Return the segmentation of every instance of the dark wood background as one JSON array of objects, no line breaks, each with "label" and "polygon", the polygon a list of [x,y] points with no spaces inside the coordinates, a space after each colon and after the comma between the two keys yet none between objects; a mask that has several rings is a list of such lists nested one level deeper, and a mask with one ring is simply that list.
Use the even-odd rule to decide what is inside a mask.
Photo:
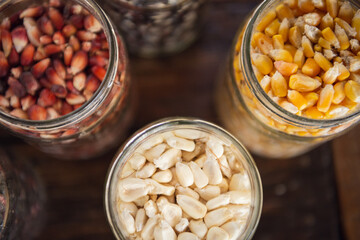
[{"label": "dark wood background", "polygon": [[[360,239],[360,142],[360,126],[345,135],[331,142],[325,144],[306,154],[296,158],[285,160],[269,160],[254,156],[262,177],[264,192],[264,203],[262,216],[254,239],[262,240],[283,239],[344,239],[355,240]],[[213,105],[213,94],[219,71],[223,65],[238,26],[244,18],[260,1],[240,0],[217,0],[209,3],[210,6],[207,25],[199,40],[190,48],[178,55],[164,59],[149,60],[130,58],[132,80],[138,84],[137,90],[139,99],[138,110],[130,133],[152,121],[169,116],[192,116],[219,123]],[[99,158],[86,161],[70,162],[53,159],[27,145],[3,131],[0,131],[0,144],[10,150],[24,155],[32,161],[44,181],[48,198],[46,209],[48,219],[38,240],[114,239],[106,220],[103,208],[103,195],[105,178],[107,170],[116,150],[111,151]]]}]

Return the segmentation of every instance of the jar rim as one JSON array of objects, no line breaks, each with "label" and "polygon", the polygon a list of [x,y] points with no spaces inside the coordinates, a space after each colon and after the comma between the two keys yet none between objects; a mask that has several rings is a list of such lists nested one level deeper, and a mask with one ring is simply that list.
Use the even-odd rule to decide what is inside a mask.
[{"label": "jar rim", "polygon": [[[253,66],[251,62],[251,38],[254,31],[256,22],[263,12],[270,7],[271,4],[278,0],[265,0],[258,6],[250,16],[250,20],[246,23],[245,30],[241,39],[242,43],[238,58],[240,58],[238,69],[241,69],[247,86],[257,99],[266,109],[268,111],[274,114],[282,120],[300,127],[309,127],[324,128],[333,127],[355,120],[360,117],[360,109],[342,117],[329,119],[314,119],[296,115],[288,111],[272,100],[270,96],[265,92],[258,81],[255,82],[256,76],[253,70]],[[231,49],[231,80],[238,98],[242,98],[241,95],[240,90],[236,83],[236,79],[234,73],[233,62],[235,55],[236,44],[240,39],[242,28],[237,33]],[[354,3],[354,1],[350,0],[350,2]],[[356,4],[358,8],[358,3],[356,3]]]},{"label": "jar rim", "polygon": [[250,154],[239,140],[226,130],[212,123],[197,118],[185,117],[170,117],[158,120],[147,125],[135,132],[120,148],[113,159],[110,166],[106,179],[104,202],[107,218],[113,232],[117,239],[123,239],[123,236],[119,227],[116,223],[116,215],[113,210],[112,198],[113,194],[112,189],[113,185],[117,179],[117,174],[120,168],[125,164],[125,160],[130,156],[142,141],[158,133],[173,129],[180,126],[181,127],[195,129],[198,127],[203,131],[213,132],[217,136],[222,136],[221,140],[225,139],[230,142],[241,155],[243,164],[246,164],[245,168],[251,182],[252,200],[251,204],[252,210],[249,215],[245,231],[241,234],[246,239],[251,239],[254,234],[259,222],[263,204],[263,193],[261,179],[258,169],[251,155]]},{"label": "jar rim", "polygon": [[[98,19],[101,24],[109,46],[109,62],[105,77],[96,91],[91,98],[84,103],[81,107],[67,114],[54,119],[37,121],[18,118],[8,114],[4,111],[0,111],[0,121],[9,125],[19,127],[23,129],[32,131],[37,130],[53,130],[79,122],[88,117],[105,101],[106,97],[110,92],[111,88],[115,81],[119,65],[120,57],[124,68],[122,76],[126,75],[128,62],[127,61],[125,46],[122,37],[116,33],[116,28],[102,8],[93,0],[78,0],[77,3],[80,4],[88,10]],[[13,4],[12,0],[8,0],[4,2],[3,1],[1,9],[7,7],[7,4]],[[121,56],[120,48],[122,52],[124,52],[125,56]],[[66,5],[70,2],[65,1]],[[119,94],[124,94],[124,91]]]}]

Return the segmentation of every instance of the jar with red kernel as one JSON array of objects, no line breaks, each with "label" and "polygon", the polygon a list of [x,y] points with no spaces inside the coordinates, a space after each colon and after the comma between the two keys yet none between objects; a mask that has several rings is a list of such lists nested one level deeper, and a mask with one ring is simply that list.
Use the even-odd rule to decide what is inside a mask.
[{"label": "jar with red kernel", "polygon": [[287,158],[301,154],[328,140],[332,139],[348,130],[360,120],[360,13],[358,1],[326,0],[266,0],[253,12],[250,18],[241,25],[232,47],[224,79],[219,85],[217,93],[217,109],[224,125],[247,146],[249,150],[259,155],[272,158]]},{"label": "jar with red kernel", "polygon": [[68,159],[83,159],[96,156],[116,145],[118,141],[124,136],[132,116],[131,86],[127,70],[128,66],[126,51],[122,40],[114,26],[102,9],[94,1],[82,0],[66,1],[56,0],[36,1],[6,1],[0,4],[1,19],[0,30],[1,36],[0,59],[0,119],[1,125],[43,151],[59,158]]}]

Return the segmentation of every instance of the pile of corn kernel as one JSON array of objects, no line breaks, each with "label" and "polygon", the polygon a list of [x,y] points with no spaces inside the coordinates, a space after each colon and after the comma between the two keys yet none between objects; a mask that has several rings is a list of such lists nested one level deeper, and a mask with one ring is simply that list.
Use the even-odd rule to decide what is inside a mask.
[{"label": "pile of corn kernel", "polygon": [[291,113],[314,119],[325,119],[341,117],[356,109],[360,100],[360,10],[356,11],[348,1],[343,2],[336,0],[288,0],[278,5],[264,14],[257,24],[251,42],[252,47],[251,57],[255,74],[265,92],[278,104]]}]

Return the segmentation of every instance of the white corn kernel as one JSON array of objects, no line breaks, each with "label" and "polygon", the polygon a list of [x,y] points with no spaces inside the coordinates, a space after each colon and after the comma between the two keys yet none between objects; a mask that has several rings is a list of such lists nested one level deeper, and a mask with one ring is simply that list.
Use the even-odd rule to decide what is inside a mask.
[{"label": "white corn kernel", "polygon": [[158,158],[154,159],[154,163],[159,169],[164,170],[168,169],[175,165],[175,164],[181,160],[181,150],[175,149],[174,150],[173,148],[166,151]]},{"label": "white corn kernel", "polygon": [[190,188],[187,187],[185,188],[181,186],[177,186],[176,189],[176,194],[186,195],[196,199],[197,200],[199,200],[200,197],[199,194]]},{"label": "white corn kernel", "polygon": [[176,165],[176,172],[177,178],[179,182],[183,187],[187,187],[192,185],[194,182],[194,178],[193,174],[191,170],[187,165],[180,162],[177,162]]},{"label": "white corn kernel", "polygon": [[176,149],[183,150],[189,152],[190,152],[194,151],[195,147],[195,145],[194,141],[174,136],[171,136],[166,139],[167,144],[171,147]]},{"label": "white corn kernel", "polygon": [[169,203],[168,199],[164,196],[160,196],[162,197],[159,197],[156,201],[157,206],[160,212],[162,212],[164,208],[168,203],[169,205]]},{"label": "white corn kernel", "polygon": [[138,152],[142,154],[147,150],[154,147],[155,146],[162,143],[164,141],[163,137],[159,134],[160,135],[157,135],[148,139],[137,148],[136,152]]},{"label": "white corn kernel", "polygon": [[225,230],[229,235],[229,240],[237,240],[243,230],[243,225],[240,225],[239,223],[232,221],[230,222],[228,222],[221,226],[221,228]]},{"label": "white corn kernel", "polygon": [[215,158],[220,158],[222,155],[224,151],[223,145],[221,141],[218,139],[212,136],[210,136],[208,141],[206,142],[207,150],[208,150],[213,154],[217,157]]},{"label": "white corn kernel", "polygon": [[223,178],[222,182],[219,184],[217,185],[220,187],[220,191],[221,193],[225,193],[228,192],[229,188],[228,182],[226,178]]},{"label": "white corn kernel", "polygon": [[136,216],[138,209],[136,205],[132,202],[120,202],[118,205],[118,211],[121,212],[125,211],[129,212],[134,218]]},{"label": "white corn kernel", "polygon": [[221,183],[223,177],[221,172],[220,167],[217,161],[211,158],[208,158],[205,162],[203,167],[203,171],[207,176],[209,180],[209,184],[213,184],[216,185],[220,183]]},{"label": "white corn kernel", "polygon": [[120,219],[125,229],[128,234],[132,234],[135,233],[135,221],[132,215],[127,211],[123,211],[120,215]]},{"label": "white corn kernel", "polygon": [[182,158],[183,160],[188,162],[189,161],[190,161],[196,157],[203,152],[204,152],[204,148],[205,148],[203,143],[197,143],[196,142],[194,151],[190,152],[184,151],[182,153]]},{"label": "white corn kernel", "polygon": [[242,174],[238,173],[239,174],[234,174],[231,179],[229,186],[230,191],[237,190],[250,190],[250,183],[248,175],[245,173]]},{"label": "white corn kernel", "polygon": [[136,206],[140,207],[144,207],[145,203],[149,200],[149,196],[148,195],[144,195],[146,196],[143,196],[133,201],[136,205]]},{"label": "white corn kernel", "polygon": [[188,139],[192,139],[192,140],[201,138],[205,136],[201,131],[188,129],[182,129],[180,130],[175,130],[174,133],[176,136]]},{"label": "white corn kernel", "polygon": [[174,194],[175,188],[176,187],[170,186],[166,186],[159,183],[152,179],[145,179],[145,181],[150,187],[149,194],[154,194],[170,196],[170,195]]},{"label": "white corn kernel", "polygon": [[123,168],[120,176],[121,178],[125,178],[129,176],[136,171],[131,167],[131,166],[129,162],[126,162]]},{"label": "white corn kernel", "polygon": [[227,160],[226,156],[224,155],[219,158],[219,162],[220,168],[222,172],[226,177],[231,178],[232,174],[232,172]]},{"label": "white corn kernel", "polygon": [[154,217],[158,212],[157,206],[153,200],[150,200],[144,204],[144,209],[146,213],[146,215],[150,218]]},{"label": "white corn kernel", "polygon": [[167,203],[163,208],[161,212],[161,216],[170,224],[170,226],[174,227],[180,222],[182,215],[182,210],[177,204]]},{"label": "white corn kernel", "polygon": [[211,199],[220,195],[220,188],[219,186],[207,185],[207,186],[201,189],[197,188],[195,190],[201,197],[202,198],[207,201]]},{"label": "white corn kernel", "polygon": [[213,227],[211,228],[210,228],[207,235],[206,240],[228,240],[229,238],[229,234],[223,229],[219,227]]},{"label": "white corn kernel", "polygon": [[209,180],[207,176],[199,166],[194,162],[190,162],[189,165],[190,168],[193,174],[195,184],[198,188],[202,188],[206,186],[208,184]]},{"label": "white corn kernel", "polygon": [[147,217],[144,209],[142,208],[138,210],[136,214],[135,221],[136,232],[141,232],[147,220]]},{"label": "white corn kernel", "polygon": [[188,214],[190,216],[195,219],[199,219],[204,217],[206,215],[207,211],[207,210],[206,206],[199,201],[193,198],[186,195],[177,195],[176,198],[177,202],[184,212]]},{"label": "white corn kernel", "polygon": [[162,143],[162,144],[157,145],[150,149],[145,152],[144,155],[148,161],[153,162],[155,159],[160,157],[163,152],[164,152],[167,147],[167,144]]},{"label": "white corn kernel", "polygon": [[154,231],[155,227],[158,223],[160,219],[160,215],[156,215],[155,217],[148,219],[148,220],[144,226],[142,232],[141,231],[141,236],[144,240],[148,240],[153,239],[154,235]]},{"label": "white corn kernel", "polygon": [[153,174],[151,178],[160,183],[167,183],[171,181],[173,176],[172,177],[172,172],[168,169],[166,170],[161,171],[154,173],[156,174]]},{"label": "white corn kernel", "polygon": [[250,204],[251,202],[251,192],[249,191],[242,191],[239,190],[235,191],[230,191],[227,193],[226,193],[230,198],[230,203],[235,204]]},{"label": "white corn kernel", "polygon": [[166,221],[162,220],[161,220],[159,224],[155,227],[154,232],[154,239],[157,240],[176,240],[177,238],[175,231],[173,229]]},{"label": "white corn kernel", "polygon": [[131,202],[135,200],[148,194],[150,190],[150,188],[144,180],[136,178],[124,178],[126,179],[121,179],[118,183],[118,195],[122,201],[127,202]]},{"label": "white corn kernel", "polygon": [[202,219],[200,220],[191,220],[189,224],[189,227],[192,233],[196,234],[199,238],[203,239],[204,238],[206,234],[208,229],[206,225],[203,221]]},{"label": "white corn kernel", "polygon": [[228,194],[222,194],[210,200],[206,203],[206,206],[209,211],[226,205],[230,203],[230,195]]},{"label": "white corn kernel", "polygon": [[136,177],[139,178],[148,178],[150,177],[155,173],[156,169],[155,165],[152,163],[148,162],[148,163],[144,165],[141,169],[136,172]]},{"label": "white corn kernel", "polygon": [[188,232],[183,232],[178,235],[178,239],[176,240],[200,240],[199,237],[192,233]]},{"label": "white corn kernel", "polygon": [[207,213],[204,218],[204,221],[208,228],[215,226],[219,226],[223,224],[229,220],[233,217],[233,213],[226,207],[222,207],[224,208],[220,208]]},{"label": "white corn kernel", "polygon": [[141,169],[144,165],[146,161],[146,158],[142,155],[138,153],[134,153],[133,155],[128,161],[133,169],[137,170]]},{"label": "white corn kernel", "polygon": [[175,226],[175,230],[180,233],[185,231],[189,224],[189,222],[187,218],[181,218],[180,222]]},{"label": "white corn kernel", "polygon": [[201,168],[203,167],[205,160],[206,162],[207,156],[204,154],[200,156],[195,160],[193,161]]}]

